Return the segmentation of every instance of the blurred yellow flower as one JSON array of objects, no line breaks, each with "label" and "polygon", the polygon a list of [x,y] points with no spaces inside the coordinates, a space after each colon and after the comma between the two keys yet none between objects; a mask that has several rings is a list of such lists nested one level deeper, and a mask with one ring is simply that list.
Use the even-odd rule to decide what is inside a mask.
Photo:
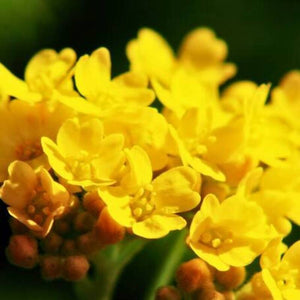
[{"label": "blurred yellow flower", "polygon": [[43,50],[36,54],[29,62],[25,71],[25,82],[14,75],[0,63],[0,85],[5,93],[16,98],[30,102],[37,102],[51,99],[53,90],[56,90],[63,94],[70,94],[73,90],[73,86],[71,78],[72,74],[71,70],[76,60],[76,54],[71,48],[65,48],[58,53],[54,50],[48,49]]}]

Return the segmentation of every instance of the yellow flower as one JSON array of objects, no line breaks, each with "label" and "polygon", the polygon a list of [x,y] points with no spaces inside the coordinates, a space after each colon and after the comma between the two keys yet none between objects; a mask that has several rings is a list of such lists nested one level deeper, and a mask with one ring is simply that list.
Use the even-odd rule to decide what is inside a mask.
[{"label": "yellow flower", "polygon": [[52,92],[56,90],[64,94],[70,94],[73,90],[73,86],[70,71],[76,59],[76,54],[71,48],[66,48],[58,53],[51,49],[45,49],[36,54],[29,62],[25,71],[25,82],[15,76],[1,64],[0,65],[1,90],[10,96],[23,100],[31,102],[36,102],[44,100],[49,100],[52,96]]},{"label": "yellow flower", "polygon": [[3,185],[1,188],[1,198],[8,206],[8,212],[12,216],[25,225],[36,234],[41,237],[45,237],[49,232],[53,224],[54,220],[62,216],[71,205],[71,199],[69,194],[63,186],[53,180],[49,173],[44,168],[34,171],[27,163],[20,161],[15,161],[8,167],[9,179],[4,181]]},{"label": "yellow flower", "polygon": [[70,111],[61,105],[57,105],[50,110],[48,106],[44,103],[38,103],[34,105],[18,100],[14,100],[1,107],[0,105],[0,137],[0,183],[7,178],[7,169],[9,164],[15,160],[25,161],[34,168],[41,166],[48,167],[47,159],[43,153],[41,146],[40,140],[43,135],[55,139],[58,129],[65,119],[71,115]]},{"label": "yellow flower", "polygon": [[176,65],[175,57],[173,51],[166,41],[156,32],[148,28],[144,28],[139,30],[137,39],[131,40],[128,44],[126,50],[127,56],[130,61],[130,66],[131,70],[147,74],[149,78],[155,78],[162,82],[162,83],[167,84],[169,81]]},{"label": "yellow flower", "polygon": [[300,171],[299,167],[300,159],[298,152],[280,165],[275,167],[271,167],[266,170],[265,171],[260,181],[260,183],[256,186],[260,189],[251,195],[250,199],[257,202],[264,210],[270,221],[275,227],[280,234],[287,235],[291,229],[291,223],[288,221],[291,220],[298,225],[300,225],[300,203],[299,205],[300,189],[299,181],[300,175]]},{"label": "yellow flower", "polygon": [[259,255],[263,252],[270,240],[274,238],[274,232],[272,227],[267,223],[267,219],[262,210],[258,205],[253,202],[246,201],[239,195],[232,196],[226,199],[220,204],[218,200],[213,194],[209,194],[204,199],[201,208],[196,214],[193,219],[190,230],[190,234],[187,240],[188,244],[198,256],[219,270],[222,271],[228,270],[230,266],[234,266],[238,267],[248,265]]},{"label": "yellow flower", "polygon": [[153,170],[162,170],[167,164],[169,159],[168,156],[169,150],[172,146],[168,142],[169,129],[168,124],[163,115],[160,114],[155,108],[147,107],[138,107],[136,108],[130,107],[119,109],[108,115],[103,121],[105,132],[106,134],[121,133],[125,139],[125,147],[129,148],[135,145],[138,145],[146,151],[151,161]]},{"label": "yellow flower", "polygon": [[[206,109],[192,108],[187,110],[179,122],[176,129],[171,127],[170,130],[172,137],[177,146],[178,152],[183,164],[191,167],[198,172],[204,175],[209,176],[218,181],[225,181],[225,177],[218,167],[215,163],[205,159],[205,155],[207,154],[207,147],[208,143],[216,138],[212,134],[212,111],[208,108]],[[218,150],[222,152],[222,148]]]},{"label": "yellow flower", "polygon": [[122,107],[130,105],[137,106],[146,106],[152,103],[155,97],[153,91],[147,88],[148,80],[146,76],[142,74],[134,72],[130,72],[122,74],[111,80],[111,63],[109,51],[105,48],[99,48],[90,55],[83,55],[78,61],[75,67],[75,79],[76,85],[79,91],[86,99],[75,97],[59,97],[60,100],[67,105],[73,107],[80,112],[95,115],[101,116],[118,106],[122,106]]},{"label": "yellow flower", "polygon": [[191,169],[187,167],[179,167],[168,170],[152,180],[152,171],[150,161],[146,153],[139,146],[134,146],[131,150],[127,149],[126,153],[129,167],[129,171],[121,182],[120,188],[109,187],[105,190],[99,189],[99,195],[107,205],[110,214],[121,225],[132,229],[134,234],[150,239],[162,237],[166,235],[172,230],[180,230],[186,226],[186,221],[181,217],[176,214],[191,210],[199,203],[200,197],[197,191],[199,187],[199,176]]},{"label": "yellow flower", "polygon": [[262,277],[266,285],[270,291],[274,300],[294,300],[300,298],[300,258],[300,241],[293,244],[285,253],[281,259],[281,256],[285,249],[285,247],[277,240],[268,247],[267,251],[261,256]]},{"label": "yellow flower", "polygon": [[164,85],[168,86],[176,69],[183,69],[191,75],[196,77],[198,81],[211,85],[216,86],[233,76],[236,71],[234,64],[224,64],[223,61],[227,55],[227,47],[224,41],[217,39],[212,30],[205,28],[198,28],[187,35],[182,44],[178,58],[176,58],[172,50],[168,44],[159,34],[152,30],[147,28],[142,28],[138,33],[138,37],[128,43],[126,50],[130,63],[131,69],[135,71],[144,72],[151,80],[155,79]]},{"label": "yellow flower", "polygon": [[66,121],[59,130],[57,136],[57,144],[47,137],[42,137],[42,147],[49,160],[50,165],[58,175],[65,179],[70,184],[75,185],[79,185],[85,188],[96,185],[107,185],[115,183],[116,177],[124,162],[124,155],[122,150],[124,142],[124,137],[120,134],[112,134],[104,137],[102,121],[95,119],[82,119],[74,118]]},{"label": "yellow flower", "polygon": [[234,64],[224,64],[223,62],[226,58],[228,50],[226,43],[222,40],[217,38],[214,32],[208,28],[197,28],[189,33],[183,40],[179,53],[179,63],[186,69],[193,73],[200,81],[211,84],[219,84],[234,76],[236,72],[236,68]]}]

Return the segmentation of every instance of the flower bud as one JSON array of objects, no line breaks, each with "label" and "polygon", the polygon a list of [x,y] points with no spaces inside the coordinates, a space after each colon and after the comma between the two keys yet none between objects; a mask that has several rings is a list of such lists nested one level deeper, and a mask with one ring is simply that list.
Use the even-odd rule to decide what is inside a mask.
[{"label": "flower bud", "polygon": [[263,298],[267,298],[271,296],[270,292],[263,279],[262,276],[261,272],[254,274],[251,280],[252,289],[253,289],[255,295],[258,295],[262,297]]},{"label": "flower bud", "polygon": [[165,286],[160,288],[159,288],[156,293],[155,300],[181,300],[182,298],[180,292],[176,287],[170,286]]},{"label": "flower bud", "polygon": [[212,288],[203,288],[205,289],[200,289],[200,290],[196,292],[194,299],[197,300],[225,300],[225,296],[221,293]]},{"label": "flower bud", "polygon": [[92,230],[93,226],[94,226],[95,220],[93,216],[90,213],[86,212],[81,212],[75,217],[74,224],[74,229],[79,232],[84,233]]},{"label": "flower bud", "polygon": [[95,234],[100,243],[107,244],[114,244],[120,241],[124,238],[125,232],[125,228],[116,222],[110,215],[107,208],[104,208],[101,212],[101,213],[95,225]]},{"label": "flower bud", "polygon": [[65,255],[72,255],[76,254],[78,250],[77,249],[75,241],[71,239],[67,240],[65,240],[62,246],[62,253]]},{"label": "flower bud", "polygon": [[207,282],[211,282],[212,279],[210,271],[206,263],[199,258],[196,258],[182,264],[178,269],[176,273],[176,280],[179,288],[188,293],[190,293],[194,291],[207,284]]},{"label": "flower bud", "polygon": [[80,252],[87,255],[92,253],[98,250],[99,249],[101,249],[101,245],[95,236],[92,232],[88,232],[79,236],[76,241],[77,248],[78,248]]},{"label": "flower bud", "polygon": [[41,261],[40,265],[43,278],[47,280],[51,280],[56,279],[60,277],[62,272],[62,261],[60,257],[52,256],[45,256]]},{"label": "flower bud", "polygon": [[54,228],[55,232],[56,232],[61,235],[63,235],[67,234],[70,230],[70,225],[68,221],[66,220],[57,220],[54,224]]},{"label": "flower bud", "polygon": [[70,256],[65,259],[65,260],[63,264],[63,268],[62,269],[64,278],[69,281],[77,281],[85,277],[90,266],[88,261],[86,257],[84,256]]},{"label": "flower bud", "polygon": [[246,276],[246,272],[245,267],[232,267],[227,271],[223,271],[225,272],[220,271],[216,271],[215,274],[215,278],[218,282],[220,284],[227,290],[230,290],[235,289],[241,285],[244,281]]},{"label": "flower bud", "polygon": [[38,261],[38,247],[36,239],[28,235],[13,235],[10,239],[9,244],[6,250],[6,252],[8,259],[11,263],[20,267],[26,268],[30,269],[35,267]]},{"label": "flower bud", "polygon": [[90,213],[94,216],[98,218],[102,209],[105,207],[105,204],[98,194],[97,190],[92,192],[88,192],[84,195],[83,202],[83,207]]},{"label": "flower bud", "polygon": [[43,241],[43,243],[44,249],[46,253],[58,253],[63,243],[63,238],[59,235],[51,231]]}]

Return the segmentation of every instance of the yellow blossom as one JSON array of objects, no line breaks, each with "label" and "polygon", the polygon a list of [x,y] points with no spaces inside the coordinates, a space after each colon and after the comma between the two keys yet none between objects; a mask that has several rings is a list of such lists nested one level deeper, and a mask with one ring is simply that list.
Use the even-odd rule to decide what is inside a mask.
[{"label": "yellow blossom", "polygon": [[99,195],[107,205],[111,216],[121,225],[132,229],[134,234],[147,238],[159,238],[164,236],[172,230],[180,230],[186,226],[186,221],[177,214],[183,212],[193,209],[200,202],[200,197],[197,191],[199,187],[199,176],[191,169],[187,167],[179,167],[168,170],[152,180],[152,171],[150,161],[144,150],[135,145],[132,149],[126,151],[129,171],[121,182],[121,188],[113,188],[108,187],[107,190],[99,189]]},{"label": "yellow blossom", "polygon": [[49,232],[53,224],[54,220],[62,216],[71,205],[71,199],[69,194],[63,186],[53,180],[49,173],[44,168],[34,171],[27,163],[20,161],[15,161],[8,167],[9,179],[5,180],[1,189],[1,198],[8,206],[8,212],[12,216],[25,225],[36,234],[41,237],[45,237]]},{"label": "yellow blossom", "polygon": [[41,166],[48,167],[47,159],[43,153],[41,146],[40,140],[43,135],[54,139],[60,126],[66,118],[70,117],[71,113],[69,109],[67,109],[61,105],[55,106],[51,111],[45,103],[38,103],[34,105],[18,100],[14,100],[5,105],[0,107],[0,137],[0,183],[7,178],[7,170],[8,166],[12,161],[17,160],[25,161],[35,168]]},{"label": "yellow blossom", "polygon": [[58,53],[51,49],[45,49],[36,54],[29,62],[25,71],[25,82],[15,76],[0,63],[0,70],[1,88],[5,93],[9,95],[25,101],[34,102],[45,100],[49,100],[52,96],[52,92],[56,90],[63,94],[70,94],[73,90],[73,86],[70,71],[76,59],[76,54],[71,48],[65,48]]},{"label": "yellow blossom", "polygon": [[116,107],[120,106],[124,107],[129,105],[138,106],[146,106],[152,103],[155,97],[153,91],[147,88],[148,80],[146,76],[140,73],[132,72],[128,72],[111,79],[111,61],[108,49],[104,48],[99,48],[90,55],[83,55],[78,61],[75,67],[75,79],[76,85],[79,91],[86,99],[78,97],[59,97],[60,100],[67,105],[73,107],[80,112],[89,114],[102,116]]},{"label": "yellow blossom", "polygon": [[189,33],[184,39],[181,46],[179,54],[179,61],[182,66],[194,74],[200,81],[211,84],[219,84],[234,76],[236,72],[236,68],[234,64],[224,64],[223,62],[225,59],[228,51],[226,43],[222,40],[217,38],[212,30],[208,28],[197,28]]},{"label": "yellow blossom", "polygon": [[238,267],[248,265],[259,255],[263,252],[270,240],[274,239],[274,232],[272,226],[269,225],[263,211],[258,205],[253,202],[246,201],[239,195],[232,196],[226,199],[220,204],[218,200],[213,194],[209,194],[203,200],[201,208],[195,215],[192,222],[190,230],[190,234],[187,240],[188,244],[198,256],[219,270],[222,271],[228,270],[230,266],[234,266]]},{"label": "yellow blossom", "polygon": [[160,170],[166,167],[169,159],[168,154],[171,150],[172,146],[168,141],[169,129],[168,124],[163,115],[158,112],[155,108],[147,107],[128,107],[116,110],[103,119],[103,123],[106,134],[119,133],[123,134],[125,141],[125,147],[129,148],[135,145],[138,145],[146,151],[151,161],[153,170]]},{"label": "yellow blossom", "polygon": [[50,165],[58,175],[65,179],[69,184],[87,187],[95,185],[107,185],[114,183],[117,175],[121,168],[124,162],[124,155],[122,151],[124,140],[123,135],[119,134],[104,135],[102,122],[97,119],[82,119],[74,118],[66,121],[59,130],[57,136],[57,144],[52,140],[46,137],[42,137],[42,147],[48,158]]},{"label": "yellow blossom", "polygon": [[300,241],[293,244],[284,254],[282,258],[280,257],[286,248],[278,241],[273,242],[261,258],[262,276],[263,280],[270,291],[274,300],[294,300],[300,298],[300,259],[299,261],[300,253]]},{"label": "yellow blossom", "polygon": [[128,44],[126,50],[127,55],[131,63],[130,68],[134,71],[142,72],[146,74],[151,78],[155,78],[167,85],[169,81],[175,68],[176,62],[174,54],[171,48],[165,40],[157,33],[155,31],[148,28],[144,28],[139,30],[137,39],[131,40]]}]

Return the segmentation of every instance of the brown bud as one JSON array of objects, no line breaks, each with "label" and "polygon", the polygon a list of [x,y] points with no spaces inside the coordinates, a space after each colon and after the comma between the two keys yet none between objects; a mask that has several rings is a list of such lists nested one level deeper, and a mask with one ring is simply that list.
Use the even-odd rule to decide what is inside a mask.
[{"label": "brown bud", "polygon": [[173,286],[165,286],[160,288],[159,288],[156,293],[155,300],[181,300],[182,298],[180,291],[175,287]]},{"label": "brown bud", "polygon": [[84,195],[83,202],[83,207],[90,213],[94,216],[98,218],[102,209],[105,207],[105,204],[98,194],[97,190],[92,192],[88,192]]},{"label": "brown bud", "polygon": [[73,255],[77,253],[78,251],[77,247],[76,246],[76,242],[74,240],[70,239],[66,240],[65,240],[62,246],[62,253],[65,255]]},{"label": "brown bud", "polygon": [[6,252],[8,259],[11,263],[20,267],[31,269],[31,268],[35,267],[38,261],[39,255],[38,251],[38,247],[36,239],[28,235],[13,235],[10,239],[9,244],[6,250]]},{"label": "brown bud", "polygon": [[262,298],[266,298],[270,297],[270,292],[263,279],[262,276],[261,272],[257,272],[259,273],[254,274],[251,280],[252,289],[253,289],[255,295],[258,295],[262,297]]},{"label": "brown bud", "polygon": [[57,220],[54,224],[54,231],[61,235],[63,235],[67,234],[70,230],[71,229],[70,226],[69,222],[67,220],[63,220],[63,219],[61,220]]},{"label": "brown bud", "polygon": [[106,206],[101,212],[99,217],[95,225],[95,234],[100,243],[107,244],[114,244],[120,241],[124,238],[125,232],[125,228],[115,221],[110,215],[107,208]]},{"label": "brown bud", "polygon": [[214,289],[210,289],[211,288],[207,289],[201,289],[195,293],[195,295],[194,299],[197,300],[225,300],[225,298],[223,294],[219,292]]},{"label": "brown bud", "polygon": [[47,236],[43,241],[43,243],[44,249],[46,253],[58,253],[63,243],[63,238],[59,235],[54,232],[50,232]]},{"label": "brown bud", "polygon": [[75,217],[74,222],[74,229],[79,232],[84,233],[92,230],[93,227],[95,222],[95,219],[90,213],[86,212],[81,212]]},{"label": "brown bud", "polygon": [[99,242],[95,236],[92,232],[88,232],[79,236],[76,241],[76,244],[80,252],[84,254],[90,254],[102,248],[101,244]]},{"label": "brown bud", "polygon": [[47,280],[51,280],[56,279],[60,277],[62,272],[62,260],[60,257],[52,256],[45,256],[41,261],[40,265],[43,278]]},{"label": "brown bud", "polygon": [[207,284],[207,282],[211,282],[212,280],[211,274],[209,269],[207,265],[204,261],[199,258],[197,258],[181,264],[176,273],[176,280],[179,288],[188,293],[190,293],[194,291]]},{"label": "brown bud", "polygon": [[244,281],[246,276],[246,272],[245,267],[229,267],[231,268],[227,271],[221,272],[223,271],[216,271],[215,274],[215,278],[218,282],[220,284],[227,290],[231,290],[236,288],[240,286]]},{"label": "brown bud", "polygon": [[224,291],[226,292],[222,292],[223,296],[224,296],[225,300],[235,300],[235,296],[234,292],[230,291]]},{"label": "brown bud", "polygon": [[63,276],[66,280],[71,281],[77,281],[85,277],[90,266],[88,261],[86,257],[84,256],[70,256],[65,259],[65,260],[63,264]]}]

